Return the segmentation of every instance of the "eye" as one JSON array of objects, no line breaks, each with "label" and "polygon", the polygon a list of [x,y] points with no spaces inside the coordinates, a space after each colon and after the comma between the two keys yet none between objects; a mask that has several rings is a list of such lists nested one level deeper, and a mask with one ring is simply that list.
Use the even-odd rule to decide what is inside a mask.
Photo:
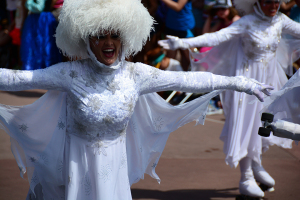
[{"label": "eye", "polygon": [[106,35],[99,35],[98,34],[97,39],[105,39],[106,37]]},{"label": "eye", "polygon": [[119,39],[121,37],[117,34],[113,34],[112,33],[111,38],[115,39]]}]

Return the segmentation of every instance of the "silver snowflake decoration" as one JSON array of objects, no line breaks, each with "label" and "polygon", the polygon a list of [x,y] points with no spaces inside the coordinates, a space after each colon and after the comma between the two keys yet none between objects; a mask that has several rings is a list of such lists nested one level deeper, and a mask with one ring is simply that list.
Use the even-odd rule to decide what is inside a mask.
[{"label": "silver snowflake decoration", "polygon": [[36,163],[37,161],[38,160],[34,157],[29,157],[29,159],[32,163]]},{"label": "silver snowflake decoration", "polygon": [[69,76],[73,79],[78,77],[78,72],[77,72],[73,70],[71,70],[69,74]]},{"label": "silver snowflake decoration", "polygon": [[154,124],[153,123],[154,126],[156,131],[160,131],[162,127],[164,122],[162,118],[163,117],[156,117],[153,122]]},{"label": "silver snowflake decoration", "polygon": [[27,125],[23,123],[22,125],[19,125],[19,129],[23,132],[26,132],[28,128],[28,126]]},{"label": "silver snowflake decoration", "polygon": [[113,93],[114,95],[117,90],[120,90],[119,83],[113,80],[112,82],[107,82],[107,89]]},{"label": "silver snowflake decoration", "polygon": [[30,183],[31,182],[30,184],[37,184],[38,182],[38,177],[36,176],[32,176]]},{"label": "silver snowflake decoration", "polygon": [[65,75],[66,72],[65,69],[61,69],[60,72],[62,75]]},{"label": "silver snowflake decoration", "polygon": [[102,181],[106,182],[111,179],[110,178],[110,177],[112,170],[109,164],[105,165],[107,166],[102,166],[100,172],[99,174],[98,172],[98,175],[99,179],[104,180]]},{"label": "silver snowflake decoration", "polygon": [[129,73],[129,78],[134,80],[135,82],[137,78],[137,77],[139,74],[140,73],[136,70],[135,69],[134,64],[133,64],[128,67]]},{"label": "silver snowflake decoration", "polygon": [[60,131],[62,128],[62,131],[65,127],[65,123],[60,120],[58,123],[58,125],[57,125]]},{"label": "silver snowflake decoration", "polygon": [[100,97],[93,97],[91,98],[90,98],[88,103],[87,106],[91,108],[93,112],[95,112],[100,109],[103,103],[99,98]]},{"label": "silver snowflake decoration", "polygon": [[115,118],[113,118],[108,115],[106,115],[103,119],[104,124],[107,126],[111,125],[115,122],[114,121],[113,119]]},{"label": "silver snowflake decoration", "polygon": [[131,114],[134,110],[134,97],[130,96],[132,97],[128,98],[124,95],[125,100],[126,102],[122,104],[125,106],[120,108],[123,110],[125,110],[130,112]]},{"label": "silver snowflake decoration", "polygon": [[58,165],[57,170],[60,172],[62,172],[63,168],[63,161],[61,160]]},{"label": "silver snowflake decoration", "polygon": [[107,156],[107,153],[105,149],[106,148],[109,146],[105,145],[103,141],[96,141],[98,142],[94,142],[92,145],[88,146],[94,148],[94,155],[99,154],[97,155],[103,154],[101,155]]},{"label": "silver snowflake decoration", "polygon": [[119,134],[120,142],[125,142],[126,136],[126,129],[121,129],[123,130],[118,130],[117,133]]},{"label": "silver snowflake decoration", "polygon": [[92,186],[90,178],[86,175],[83,179],[83,184],[86,196],[89,196],[91,194],[92,190]]},{"label": "silver snowflake decoration", "polygon": [[152,166],[152,168],[155,168],[157,165],[157,163],[153,163]]},{"label": "silver snowflake decoration", "polygon": [[160,71],[158,69],[154,68],[153,68],[151,72],[151,74],[152,78],[157,79],[159,77],[160,73]]}]

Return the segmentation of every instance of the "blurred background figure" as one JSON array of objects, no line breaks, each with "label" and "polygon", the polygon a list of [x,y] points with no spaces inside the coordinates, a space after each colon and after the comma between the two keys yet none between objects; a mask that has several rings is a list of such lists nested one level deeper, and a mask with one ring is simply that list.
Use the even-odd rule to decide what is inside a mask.
[{"label": "blurred background figure", "polygon": [[[194,16],[192,10],[192,2],[189,0],[160,0],[165,3],[165,5],[169,7],[168,12],[167,10],[166,22],[165,26],[166,26],[165,34],[168,35],[176,36],[180,38],[187,38],[194,37],[192,30],[195,26],[195,21]],[[189,58],[189,54],[188,50],[179,50],[180,52],[180,61],[181,65],[184,70],[184,71],[188,71],[189,65],[190,63]],[[167,53],[167,57],[173,58],[177,57],[176,56],[177,51],[168,51]]]},{"label": "blurred background figure", "polygon": [[[216,0],[214,4],[208,9],[208,16],[205,22],[205,24],[203,30],[203,34],[208,33],[215,32],[229,26],[240,18],[236,9],[232,7],[232,3],[231,0]],[[198,50],[202,53],[209,50],[213,47],[203,47]]]},{"label": "blurred background figure", "polygon": [[63,0],[43,0],[37,1],[31,0],[27,0],[25,5],[29,12],[29,14],[24,23],[21,39],[21,48],[22,70],[28,70],[41,69],[52,65],[62,61],[62,55],[59,51],[56,45],[54,36],[56,28],[58,24],[57,17],[58,19],[59,10],[63,3]]}]

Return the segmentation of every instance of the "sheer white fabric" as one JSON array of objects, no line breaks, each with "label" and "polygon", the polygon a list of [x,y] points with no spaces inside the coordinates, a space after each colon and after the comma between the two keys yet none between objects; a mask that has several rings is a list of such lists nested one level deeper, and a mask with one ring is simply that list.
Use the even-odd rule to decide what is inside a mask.
[{"label": "sheer white fabric", "polygon": [[232,89],[251,94],[260,85],[244,77],[227,77],[216,75],[206,72],[167,72],[139,63],[134,64],[126,61],[121,61],[114,64],[114,68],[105,67],[89,59],[63,63],[44,69],[32,71],[19,71],[4,69],[0,69],[0,90],[16,91],[37,88],[51,90],[33,104],[24,107],[0,106],[0,128],[4,129],[11,137],[12,149],[22,174],[27,170],[30,187],[33,192],[36,185],[41,184],[42,191],[45,199],[58,199],[62,198],[71,200],[78,199],[131,199],[130,185],[140,180],[145,172],[159,180],[155,172],[155,168],[165,145],[170,132],[187,123],[195,120],[203,124],[209,100],[222,91],[215,91],[184,105],[174,107],[168,104],[154,92],[165,90],[178,90],[190,92],[207,92],[218,89]]},{"label": "sheer white fabric", "polygon": [[[298,70],[288,82],[284,85],[282,89],[272,94],[272,96],[266,98],[264,104],[264,108],[261,112],[265,112],[274,114],[274,121],[278,127],[278,128],[282,129],[286,129],[292,133],[295,134],[300,134],[300,100],[299,102],[300,96],[300,71]],[[288,122],[294,123],[290,125]],[[297,136],[299,139],[299,135]]]},{"label": "sheer white fabric", "polygon": [[[191,56],[197,59],[197,63],[192,61],[192,69],[196,71],[200,68],[202,64],[205,64],[209,71],[218,74],[233,76],[234,75],[242,75],[248,77],[275,87],[275,91],[281,88],[287,81],[285,73],[292,74],[292,64],[296,59],[300,57],[300,39],[282,39],[282,35],[289,34],[297,38],[300,38],[300,24],[291,20],[282,13],[278,13],[272,20],[264,19],[254,12],[241,18],[230,26],[215,33],[211,33],[191,39],[183,39],[190,47],[207,46],[216,46],[209,51],[202,54],[190,52]],[[291,141],[279,138],[272,137],[268,138],[261,138],[257,133],[258,129],[261,125],[259,112],[264,106],[259,102],[249,105],[253,97],[231,91],[227,91],[221,94],[226,120],[220,139],[224,142],[224,151],[226,155],[226,163],[232,166],[237,166],[240,159],[247,156],[260,163],[260,156],[262,152],[267,150],[269,146],[275,144],[285,148],[291,148]]]}]

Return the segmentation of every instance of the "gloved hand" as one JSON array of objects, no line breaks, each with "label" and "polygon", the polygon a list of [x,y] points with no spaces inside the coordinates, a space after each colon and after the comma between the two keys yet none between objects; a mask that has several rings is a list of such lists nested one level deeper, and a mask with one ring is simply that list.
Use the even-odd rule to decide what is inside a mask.
[{"label": "gloved hand", "polygon": [[181,40],[180,38],[173,36],[169,35],[165,36],[169,39],[165,40],[160,40],[159,39],[158,44],[165,49],[170,50],[184,49],[188,49],[189,47],[189,45]]},{"label": "gloved hand", "polygon": [[245,78],[249,81],[248,82],[245,86],[246,88],[248,87],[249,89],[245,91],[243,91],[247,93],[248,94],[254,95],[262,102],[264,102],[264,94],[267,94],[265,95],[270,96],[272,94],[268,91],[270,90],[274,90],[274,87],[269,85],[264,84],[259,82],[254,79],[243,77]]},{"label": "gloved hand", "polygon": [[254,95],[262,102],[264,102],[263,95],[263,94],[267,94],[265,95],[269,96],[272,94],[267,90],[274,90],[274,87],[272,86],[267,85],[262,83],[258,84],[257,84],[253,92],[253,96]]}]

